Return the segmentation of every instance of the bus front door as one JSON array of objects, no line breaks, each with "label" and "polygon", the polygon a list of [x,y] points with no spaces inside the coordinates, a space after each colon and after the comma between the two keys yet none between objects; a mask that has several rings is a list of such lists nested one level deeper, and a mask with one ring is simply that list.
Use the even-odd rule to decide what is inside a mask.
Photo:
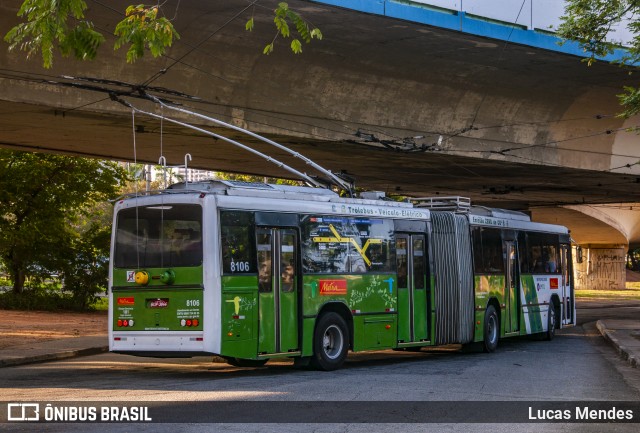
[{"label": "bus front door", "polygon": [[504,301],[505,305],[504,324],[504,333],[519,332],[520,303],[520,298],[519,294],[520,288],[520,282],[519,269],[517,257],[516,246],[513,241],[505,241],[504,250],[506,251],[505,276],[505,290]]},{"label": "bus front door", "polygon": [[574,323],[574,319],[573,315],[574,311],[574,305],[573,280],[571,276],[572,268],[570,250],[570,244],[560,244],[560,266],[562,274],[562,282],[561,293],[562,297],[561,302],[562,306],[561,317],[562,324],[570,324]]},{"label": "bus front door", "polygon": [[295,229],[258,227],[256,232],[257,238],[258,273],[259,288],[258,305],[259,316],[258,351],[259,355],[295,352],[299,350],[298,325],[298,282],[296,258],[297,254],[297,233]]},{"label": "bus front door", "polygon": [[398,295],[398,342],[401,344],[428,340],[428,309],[426,275],[426,259],[427,259],[425,238],[424,234],[397,234],[396,240],[397,279]]}]

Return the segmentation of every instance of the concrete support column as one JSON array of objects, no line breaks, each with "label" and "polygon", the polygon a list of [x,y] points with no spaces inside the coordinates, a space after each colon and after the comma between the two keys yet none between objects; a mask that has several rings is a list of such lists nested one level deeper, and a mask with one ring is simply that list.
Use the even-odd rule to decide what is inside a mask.
[{"label": "concrete support column", "polygon": [[575,288],[580,289],[603,290],[624,288],[626,281],[626,246],[615,246],[609,247],[589,246],[582,249],[582,262],[577,262],[577,254],[574,255]]}]

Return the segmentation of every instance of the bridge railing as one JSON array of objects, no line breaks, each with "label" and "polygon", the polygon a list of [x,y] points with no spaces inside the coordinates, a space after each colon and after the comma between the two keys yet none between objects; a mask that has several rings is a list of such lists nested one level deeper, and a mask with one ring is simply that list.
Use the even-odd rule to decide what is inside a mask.
[{"label": "bridge railing", "polygon": [[[505,24],[520,26],[529,30],[540,30],[554,33],[561,21],[561,17],[564,15],[566,2],[561,0],[434,0],[410,0],[410,2],[422,4],[456,12],[460,12],[477,17],[498,21]],[[630,19],[626,19],[611,28],[607,39],[611,42],[625,46],[629,44],[633,37],[627,28]]]}]

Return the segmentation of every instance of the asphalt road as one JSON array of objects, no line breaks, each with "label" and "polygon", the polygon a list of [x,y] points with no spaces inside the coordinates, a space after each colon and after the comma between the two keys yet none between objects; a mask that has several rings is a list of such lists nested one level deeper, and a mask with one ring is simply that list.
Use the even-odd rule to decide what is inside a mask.
[{"label": "asphalt road", "polygon": [[[286,402],[274,409],[287,411],[287,402],[317,402],[317,408],[337,408],[335,401],[345,402],[345,407],[355,401],[392,402],[425,402],[452,401],[452,410],[469,410],[472,406],[455,406],[457,401],[495,402],[495,414],[510,410],[507,402],[550,401],[640,401],[640,370],[627,366],[603,340],[590,319],[598,315],[598,305],[592,302],[587,310],[578,312],[582,325],[561,330],[552,342],[536,341],[525,338],[501,342],[496,354],[466,353],[444,350],[416,353],[391,351],[351,355],[343,369],[330,373],[295,369],[289,362],[270,362],[265,369],[239,369],[204,358],[162,360],[107,354],[56,362],[0,369],[1,401],[105,401],[152,402],[163,405],[168,413],[172,407],[205,419],[207,414],[199,413],[198,402],[259,401]],[[323,423],[323,418],[313,417],[314,424],[260,424],[257,415],[246,406],[238,405],[248,423],[207,424],[195,422],[188,424],[37,424],[39,431],[159,432],[170,431],[281,432],[285,431],[342,432],[453,431],[581,431],[638,431],[638,424],[437,424],[397,423],[414,419],[401,410],[392,413],[387,423]],[[0,424],[0,431],[33,431],[34,424]],[[638,314],[636,310],[603,305],[600,314]],[[365,413],[380,407],[371,402],[359,408]],[[235,405],[226,405],[226,410],[234,411]],[[397,403],[389,403],[389,407],[398,408]]]}]

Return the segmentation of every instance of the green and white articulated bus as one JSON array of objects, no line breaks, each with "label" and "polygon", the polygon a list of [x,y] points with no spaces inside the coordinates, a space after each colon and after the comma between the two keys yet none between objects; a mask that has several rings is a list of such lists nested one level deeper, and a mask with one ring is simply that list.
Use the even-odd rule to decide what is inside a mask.
[{"label": "green and white articulated bus", "polygon": [[422,347],[450,344],[474,345],[494,352],[500,338],[533,334],[552,339],[556,328],[575,324],[575,314],[570,237],[566,227],[531,222],[525,214],[471,206],[460,199],[455,210],[438,209],[444,201],[403,203],[373,198],[343,198],[328,189],[225,181],[178,184],[162,191],[118,200],[114,216],[110,273],[109,345],[112,352],[155,357],[185,357],[216,354],[239,366],[262,366],[268,359],[290,357],[299,365],[310,363],[318,369],[329,370],[340,368],[349,352],[391,349],[418,350]]}]

